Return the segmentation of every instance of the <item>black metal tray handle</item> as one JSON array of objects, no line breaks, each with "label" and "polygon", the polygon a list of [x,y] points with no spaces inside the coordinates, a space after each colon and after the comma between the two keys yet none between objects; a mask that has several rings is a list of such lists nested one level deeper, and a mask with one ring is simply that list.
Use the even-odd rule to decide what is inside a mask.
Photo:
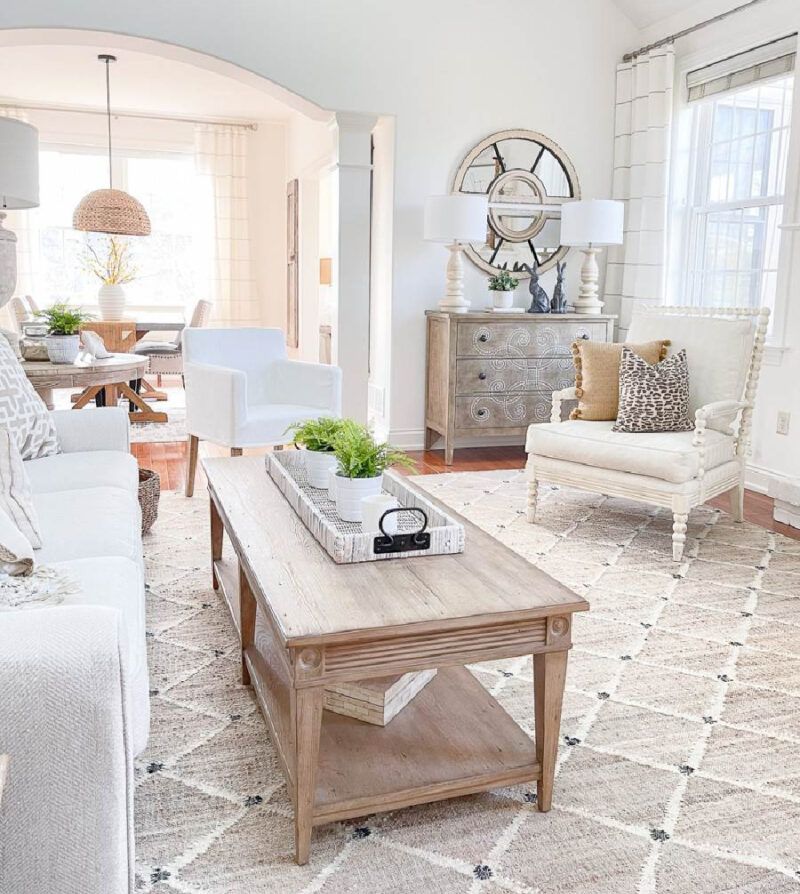
[{"label": "black metal tray handle", "polygon": [[[379,525],[382,536],[376,536],[374,540],[374,551],[375,555],[410,551],[425,550],[430,549],[430,533],[426,530],[428,526],[428,516],[422,508],[416,507],[397,507],[386,510],[380,518]],[[422,518],[422,525],[416,532],[397,533],[393,535],[387,534],[384,525],[384,521],[390,514],[403,512],[418,513]]]}]

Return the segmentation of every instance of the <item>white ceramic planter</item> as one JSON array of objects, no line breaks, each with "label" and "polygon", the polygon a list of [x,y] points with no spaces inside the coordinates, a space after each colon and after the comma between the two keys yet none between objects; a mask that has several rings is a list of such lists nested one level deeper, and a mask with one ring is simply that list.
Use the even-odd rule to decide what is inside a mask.
[{"label": "white ceramic planter", "polygon": [[336,503],[336,498],[338,482],[337,469],[335,466],[329,470],[328,477],[328,497],[332,502]]},{"label": "white ceramic planter", "polygon": [[382,475],[372,478],[348,478],[337,474],[336,504],[338,516],[344,521],[361,522],[362,518],[361,509],[361,500],[365,497],[380,494],[382,486]]},{"label": "white ceramic planter", "polygon": [[76,334],[74,335],[48,335],[45,340],[48,356],[51,362],[58,364],[69,364],[74,363],[78,356],[80,349],[80,336]]},{"label": "white ceramic planter", "polygon": [[121,320],[123,315],[126,302],[125,291],[121,285],[117,285],[103,284],[98,291],[98,303],[100,308],[101,318],[104,320]]},{"label": "white ceramic planter", "polygon": [[509,308],[513,307],[516,290],[506,291],[494,290],[490,290],[490,294],[492,299],[492,303],[495,308]]},{"label": "white ceramic planter", "polygon": [[310,485],[315,488],[326,489],[329,485],[329,473],[331,469],[335,470],[337,462],[335,455],[330,452],[322,452],[305,450],[306,463],[306,467]]}]

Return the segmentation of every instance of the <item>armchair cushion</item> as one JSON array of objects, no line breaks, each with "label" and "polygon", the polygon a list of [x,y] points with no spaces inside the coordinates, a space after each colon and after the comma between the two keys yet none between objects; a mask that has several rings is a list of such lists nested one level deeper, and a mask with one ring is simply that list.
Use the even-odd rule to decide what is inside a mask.
[{"label": "armchair cushion", "polygon": [[[699,467],[699,452],[693,445],[694,432],[632,433],[613,431],[614,422],[592,422],[581,420],[530,425],[525,448],[528,453],[595,467],[643,475],[674,483],[683,483],[696,477]],[[713,430],[707,430],[705,446],[705,469],[709,470],[734,458],[734,438]]]},{"label": "armchair cushion", "polygon": [[[645,312],[634,314],[627,339],[630,343],[665,338],[671,340],[671,354],[686,349],[689,370],[690,386],[689,412],[691,417],[703,405],[723,400],[741,401],[750,364],[755,331],[754,322],[750,319],[741,320],[670,313]],[[730,416],[718,416],[709,426],[724,432],[737,415],[735,410]]]}]

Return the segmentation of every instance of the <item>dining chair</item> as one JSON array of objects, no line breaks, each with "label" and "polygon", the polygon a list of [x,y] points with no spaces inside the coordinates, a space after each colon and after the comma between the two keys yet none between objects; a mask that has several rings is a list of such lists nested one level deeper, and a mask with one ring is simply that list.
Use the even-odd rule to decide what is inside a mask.
[{"label": "dining chair", "polygon": [[192,496],[200,438],[230,448],[231,455],[240,455],[245,447],[283,446],[290,438],[285,432],[292,423],[324,416],[339,417],[341,413],[342,372],[339,366],[288,360],[284,331],[269,328],[211,329],[187,328],[183,338],[188,448],[186,496]]},{"label": "dining chair", "polygon": [[39,307],[37,303],[32,296],[26,294],[25,300],[30,310],[30,312],[34,317],[39,311]]},{"label": "dining chair", "polygon": [[[148,342],[143,339],[139,341],[134,349],[134,353],[149,356],[148,373],[157,375],[157,385],[161,386],[161,375],[183,375],[182,331],[179,331],[174,339],[168,342]],[[188,328],[200,328],[205,326],[210,315],[211,307],[211,302],[203,299],[196,302]]]},{"label": "dining chair", "polygon": [[22,335],[22,325],[31,321],[31,315],[20,297],[11,297],[10,306],[14,322],[16,326],[18,334]]}]

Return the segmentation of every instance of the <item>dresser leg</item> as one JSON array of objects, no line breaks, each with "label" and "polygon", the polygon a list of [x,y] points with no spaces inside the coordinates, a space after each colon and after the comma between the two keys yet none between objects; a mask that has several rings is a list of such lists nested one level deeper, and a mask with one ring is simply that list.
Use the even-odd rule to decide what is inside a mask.
[{"label": "dresser leg", "polygon": [[299,688],[295,692],[296,781],[295,790],[295,825],[296,861],[299,866],[308,863],[313,825],[313,816],[324,687]]},{"label": "dresser leg", "polygon": [[424,448],[426,451],[431,450],[436,440],[439,435],[439,433],[433,429],[426,427],[425,431]]},{"label": "dresser leg", "polygon": [[535,739],[537,759],[541,766],[542,778],[537,783],[537,803],[539,811],[546,812],[551,809],[555,766],[559,740],[562,705],[567,663],[568,651],[562,651],[534,654]]}]

